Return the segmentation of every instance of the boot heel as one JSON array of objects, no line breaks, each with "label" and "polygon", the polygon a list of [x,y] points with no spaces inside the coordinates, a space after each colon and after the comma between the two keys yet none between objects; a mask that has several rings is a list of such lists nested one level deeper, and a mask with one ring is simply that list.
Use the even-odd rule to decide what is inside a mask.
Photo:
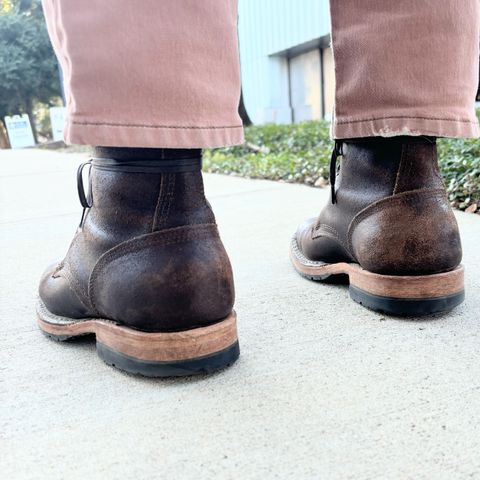
[{"label": "boot heel", "polygon": [[349,293],[353,300],[370,309],[393,315],[410,316],[426,315],[448,311],[452,309],[463,302],[465,297],[464,288],[464,269],[461,265],[451,271],[437,274],[420,276],[399,276],[375,274],[355,265],[351,265],[349,270],[350,284]]},{"label": "boot heel", "polygon": [[106,363],[130,373],[156,377],[182,376],[203,373],[210,373],[235,362],[239,355],[239,347],[237,333],[235,312],[232,312],[226,319],[212,325],[180,332],[164,333],[148,333],[135,330],[109,323],[102,324],[102,328],[97,328],[97,353]]},{"label": "boot heel", "polygon": [[40,299],[37,305],[37,318],[40,329],[49,337],[59,341],[63,341],[84,335],[95,334],[98,354],[106,363],[130,373],[154,377],[182,376],[203,373],[209,373],[234,363],[239,356],[239,347],[237,333],[236,314],[233,310],[226,318],[212,325],[178,332],[156,332],[152,333],[136,330],[106,319],[92,318],[76,319],[54,315],[46,307]]}]

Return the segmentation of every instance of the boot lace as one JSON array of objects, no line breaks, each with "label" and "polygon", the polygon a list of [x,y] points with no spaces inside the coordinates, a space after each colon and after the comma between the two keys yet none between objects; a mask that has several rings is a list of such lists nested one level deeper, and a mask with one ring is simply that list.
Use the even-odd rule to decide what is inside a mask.
[{"label": "boot lace", "polygon": [[331,200],[332,204],[336,204],[336,197],[335,184],[337,173],[337,161],[338,157],[343,155],[343,140],[335,140],[335,142],[331,157],[330,165],[329,178],[331,189]]},{"label": "boot lace", "polygon": [[[79,226],[79,228],[82,228],[85,220],[87,211],[91,208],[93,204],[92,191],[91,168],[92,170],[92,160],[82,163],[79,167],[77,171],[77,186],[79,198],[81,204],[83,208],[83,210]],[[88,190],[86,194],[85,192],[83,178],[83,171],[86,166],[89,166],[88,173]]]}]

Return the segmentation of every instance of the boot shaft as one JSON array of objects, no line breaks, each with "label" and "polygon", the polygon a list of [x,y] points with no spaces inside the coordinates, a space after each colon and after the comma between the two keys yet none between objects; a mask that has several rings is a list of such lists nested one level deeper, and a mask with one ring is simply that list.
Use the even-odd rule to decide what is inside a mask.
[{"label": "boot shaft", "polygon": [[428,137],[398,137],[390,138],[374,137],[376,138],[350,139],[342,142],[342,159],[340,165],[340,170],[336,180],[336,201],[344,204],[352,213],[356,213],[370,204],[385,197],[408,191],[432,188],[445,188],[438,168],[436,139]]},{"label": "boot shaft", "polygon": [[201,171],[200,159],[176,161],[169,164],[168,161],[151,162],[153,161],[131,163],[97,158],[92,161],[90,176],[91,189],[90,200],[91,206],[86,214],[82,227],[85,232],[93,235],[99,230],[112,237],[112,241],[122,241],[129,238],[167,228],[177,227],[188,224],[215,223],[214,215],[205,197]]}]

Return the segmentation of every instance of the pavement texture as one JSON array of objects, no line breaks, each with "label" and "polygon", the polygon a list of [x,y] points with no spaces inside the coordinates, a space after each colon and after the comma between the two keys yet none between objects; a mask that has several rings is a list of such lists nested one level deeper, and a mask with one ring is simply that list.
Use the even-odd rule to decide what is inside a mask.
[{"label": "pavement texture", "polygon": [[206,175],[206,192],[215,210],[221,233],[232,260],[236,280],[241,358],[233,367],[209,376],[159,380],[130,376],[104,364],[96,355],[93,338],[60,344],[43,337],[37,328],[34,310],[37,284],[45,265],[65,254],[80,218],[81,208],[77,199],[75,173],[82,155],[32,150],[0,152],[1,247],[0,448],[0,477],[4,479],[147,479],[154,478],[189,479],[461,479],[480,478],[480,294],[480,217],[470,214],[457,213],[463,237],[467,301],[451,313],[421,320],[392,318],[366,310],[349,299],[347,286],[317,284],[296,275],[287,257],[290,238],[299,222],[318,213],[328,196],[328,190],[287,184]]}]

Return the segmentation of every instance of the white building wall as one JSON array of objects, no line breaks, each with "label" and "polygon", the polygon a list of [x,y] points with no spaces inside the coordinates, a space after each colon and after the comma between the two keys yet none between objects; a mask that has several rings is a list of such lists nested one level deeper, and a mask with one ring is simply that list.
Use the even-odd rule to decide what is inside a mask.
[{"label": "white building wall", "polygon": [[330,30],[329,0],[239,0],[239,39],[242,74],[242,84],[245,106],[253,122],[258,123],[274,122],[289,123],[292,117],[289,102],[287,61],[284,57],[271,56],[279,52],[328,34]]}]

